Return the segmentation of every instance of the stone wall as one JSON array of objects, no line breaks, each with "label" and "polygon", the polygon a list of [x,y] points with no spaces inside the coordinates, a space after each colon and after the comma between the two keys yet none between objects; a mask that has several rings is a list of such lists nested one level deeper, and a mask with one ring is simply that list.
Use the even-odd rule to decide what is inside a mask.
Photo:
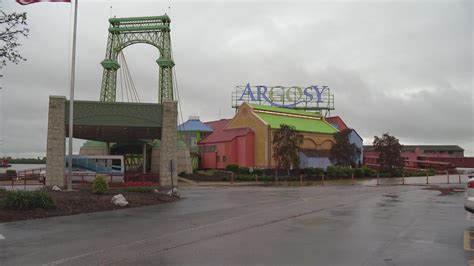
[{"label": "stone wall", "polygon": [[191,174],[192,172],[192,166],[190,153],[189,148],[178,148],[177,151],[177,158],[178,166],[177,164],[178,169],[177,171],[179,175],[179,173],[184,172],[187,174]]},{"label": "stone wall", "polygon": [[[177,187],[177,176],[178,172],[177,165],[177,150],[176,146],[177,140],[177,101],[163,101],[163,111],[162,134],[160,148],[160,165],[159,169],[160,175],[160,186],[166,187],[170,187],[172,184],[172,177],[173,179],[173,184]],[[173,168],[171,174],[170,164],[171,160],[173,163]]]},{"label": "stone wall", "polygon": [[65,108],[66,98],[63,96],[50,96],[49,101],[48,121],[47,142],[47,151],[46,172],[47,176],[46,181],[46,186],[53,186],[55,185],[63,187],[65,184],[65,153],[66,145],[65,140],[66,136],[65,113]]},{"label": "stone wall", "polygon": [[152,149],[151,154],[151,173],[158,174],[160,174],[160,148],[156,146],[155,145]]}]

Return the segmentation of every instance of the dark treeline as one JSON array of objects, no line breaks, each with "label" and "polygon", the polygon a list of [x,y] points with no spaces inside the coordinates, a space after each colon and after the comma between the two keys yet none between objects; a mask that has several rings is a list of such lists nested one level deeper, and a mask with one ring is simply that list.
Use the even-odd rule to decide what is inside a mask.
[{"label": "dark treeline", "polygon": [[46,162],[46,157],[40,158],[41,157],[33,158],[15,158],[7,157],[1,159],[6,159],[12,164],[45,164]]}]

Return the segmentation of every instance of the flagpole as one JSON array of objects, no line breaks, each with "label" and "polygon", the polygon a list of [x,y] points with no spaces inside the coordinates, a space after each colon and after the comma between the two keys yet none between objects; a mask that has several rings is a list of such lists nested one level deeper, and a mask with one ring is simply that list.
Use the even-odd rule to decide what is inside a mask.
[{"label": "flagpole", "polygon": [[75,73],[75,67],[76,45],[77,18],[78,4],[78,0],[74,0],[75,4],[74,5],[74,14],[73,37],[72,48],[71,63],[70,86],[70,90],[69,113],[69,129],[68,160],[67,186],[67,190],[72,190],[72,166],[73,144],[73,117],[74,95]]}]

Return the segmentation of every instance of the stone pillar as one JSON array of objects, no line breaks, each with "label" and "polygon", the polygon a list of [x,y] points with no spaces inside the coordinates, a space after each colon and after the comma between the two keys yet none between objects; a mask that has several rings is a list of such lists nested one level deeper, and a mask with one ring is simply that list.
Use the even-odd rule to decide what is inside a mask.
[{"label": "stone pillar", "polygon": [[[173,182],[174,186],[177,186],[177,150],[176,146],[177,140],[177,101],[163,101],[163,112],[162,131],[160,147],[160,186],[166,187],[170,187],[172,184],[171,178],[173,178]],[[173,166],[172,175],[171,177],[170,161],[173,161]]]},{"label": "stone pillar", "polygon": [[151,173],[156,174],[160,174],[160,150],[159,146],[155,146],[152,148],[151,157],[151,166],[150,164],[151,169]]},{"label": "stone pillar", "polygon": [[66,136],[65,113],[66,98],[63,96],[50,96],[49,101],[48,124],[47,138],[46,183],[47,186],[52,186],[56,185],[62,187],[65,185],[65,153],[66,147],[65,140]]}]

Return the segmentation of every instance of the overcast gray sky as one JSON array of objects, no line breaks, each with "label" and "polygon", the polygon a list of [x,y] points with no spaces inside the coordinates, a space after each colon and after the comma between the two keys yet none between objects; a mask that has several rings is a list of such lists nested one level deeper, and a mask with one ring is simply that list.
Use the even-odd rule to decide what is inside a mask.
[{"label": "overcast gray sky", "polygon": [[[385,131],[399,138],[402,144],[457,144],[465,149],[467,155],[474,156],[473,35],[473,1],[328,1],[296,2],[292,1],[268,2],[102,1],[85,1],[80,1],[78,24],[76,99],[98,101],[102,74],[101,62],[104,58],[107,39],[108,17],[112,14],[118,17],[160,15],[166,12],[171,16],[172,42],[184,119],[191,115],[199,115],[203,121],[218,119],[232,117],[230,95],[236,85],[254,84],[291,86],[328,85],[335,96],[335,110],[332,114],[339,115],[364,138],[364,144],[371,144],[374,135],[381,136]],[[24,39],[20,51],[29,60],[18,65],[10,64],[3,70],[1,97],[1,136],[3,140],[0,155],[23,156],[45,156],[48,95],[69,95],[69,68],[70,4],[46,3],[23,6],[3,0],[3,8],[8,12],[28,12],[30,38]],[[141,44],[127,47],[124,52],[141,99],[146,102],[157,102],[158,68],[155,61],[159,56],[158,50],[150,46]],[[83,141],[75,141],[76,151]]]}]

